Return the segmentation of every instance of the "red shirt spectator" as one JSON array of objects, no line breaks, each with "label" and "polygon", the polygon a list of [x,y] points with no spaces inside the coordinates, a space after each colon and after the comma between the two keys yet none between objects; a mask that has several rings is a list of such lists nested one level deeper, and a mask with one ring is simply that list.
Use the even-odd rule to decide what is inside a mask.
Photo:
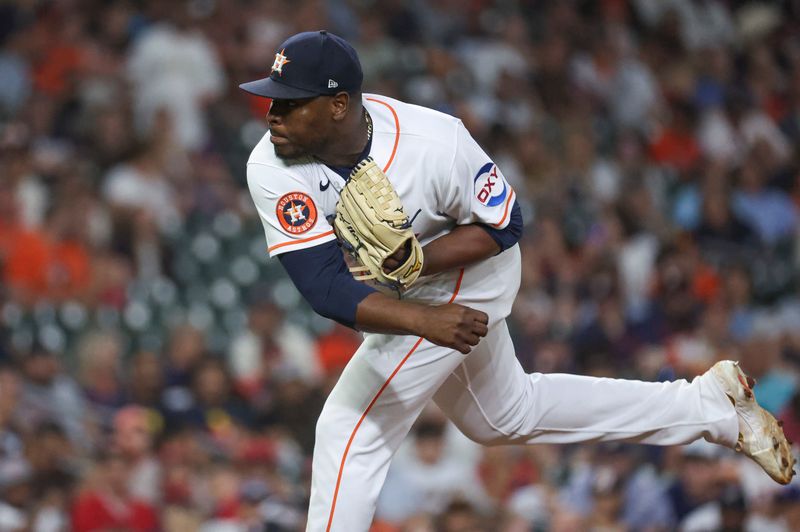
[{"label": "red shirt spectator", "polygon": [[84,532],[107,530],[120,530],[142,532],[156,531],[158,529],[156,513],[152,507],[144,502],[136,500],[125,500],[94,491],[83,494],[77,499],[72,514],[72,527],[75,532]]},{"label": "red shirt spectator", "polygon": [[118,452],[100,457],[99,471],[92,487],[79,495],[74,502],[71,514],[73,532],[86,532],[112,530],[121,530],[133,532],[154,532],[159,529],[158,517],[153,506],[130,495],[128,487],[132,470],[129,463]]},{"label": "red shirt spectator", "polygon": [[356,332],[337,324],[332,330],[319,338],[317,344],[317,350],[320,364],[325,374],[329,374],[342,369],[348,362],[358,348],[361,342],[360,336]]},{"label": "red shirt spectator", "polygon": [[17,225],[9,225],[1,224],[0,229],[0,257],[3,263],[2,276],[4,283],[24,294],[35,296],[41,294],[46,294],[48,282],[48,259],[50,255],[46,238],[41,233],[27,230]]},{"label": "red shirt spectator", "polygon": [[658,163],[670,166],[681,172],[689,170],[699,162],[701,154],[699,145],[694,132],[696,125],[696,114],[692,106],[687,103],[678,103],[672,108],[673,112],[671,122],[658,133],[650,146],[650,156]]},{"label": "red shirt spectator", "polygon": [[690,169],[700,158],[700,150],[696,139],[692,136],[682,134],[678,131],[671,129],[664,129],[651,146],[651,155],[656,162],[668,165],[682,171]]}]

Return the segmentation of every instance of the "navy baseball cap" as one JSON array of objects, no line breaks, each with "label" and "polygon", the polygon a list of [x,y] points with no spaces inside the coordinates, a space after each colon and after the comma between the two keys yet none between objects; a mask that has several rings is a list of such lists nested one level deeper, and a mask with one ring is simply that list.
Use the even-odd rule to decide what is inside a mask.
[{"label": "navy baseball cap", "polygon": [[282,43],[276,53],[269,77],[241,84],[240,88],[249,93],[259,96],[277,99],[293,99],[310,98],[322,95],[333,95],[343,91],[350,92],[360,92],[363,79],[362,69],[356,52],[350,44],[342,38],[323,30],[319,31],[298,33]]}]

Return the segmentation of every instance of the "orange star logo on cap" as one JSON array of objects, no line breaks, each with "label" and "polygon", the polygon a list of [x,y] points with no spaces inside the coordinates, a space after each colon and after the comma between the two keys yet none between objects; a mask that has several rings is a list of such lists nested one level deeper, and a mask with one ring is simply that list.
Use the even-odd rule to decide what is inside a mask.
[{"label": "orange star logo on cap", "polygon": [[271,68],[271,73],[277,72],[280,75],[282,75],[282,70],[283,66],[290,62],[291,62],[284,54],[285,48],[280,51],[281,52],[276,53],[274,62]]}]

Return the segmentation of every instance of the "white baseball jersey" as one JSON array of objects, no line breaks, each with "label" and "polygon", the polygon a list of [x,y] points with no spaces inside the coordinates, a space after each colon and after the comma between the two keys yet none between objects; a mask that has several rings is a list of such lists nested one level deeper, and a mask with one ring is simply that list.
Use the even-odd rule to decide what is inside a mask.
[{"label": "white baseball jersey", "polygon": [[[508,225],[516,195],[498,168],[470,135],[460,120],[442,113],[382,96],[365,94],[362,101],[373,121],[373,136],[370,154],[384,171],[400,197],[407,215],[412,218],[414,231],[423,246],[451,230],[454,226],[479,222],[501,229]],[[333,217],[344,179],[328,167],[310,158],[287,163],[276,156],[268,134],[253,151],[248,163],[248,183],[265,230],[270,256],[310,247],[335,239],[328,217]],[[518,286],[519,253],[514,250],[467,269],[460,286],[460,298],[465,301],[492,301],[500,305],[495,313],[497,319],[506,316]],[[404,298],[421,301],[435,302],[451,291],[460,272],[449,272],[420,279]]]},{"label": "white baseball jersey", "polygon": [[[700,437],[733,446],[739,433],[736,411],[713,377],[707,374],[690,382],[654,383],[563,375],[526,374],[518,362],[505,321],[520,283],[520,248],[516,246],[471,267],[421,278],[403,297],[431,303],[458,302],[489,314],[489,333],[466,355],[410,335],[369,334],[348,364],[328,398],[317,424],[307,531],[366,532],[370,528],[376,504],[391,458],[426,403],[432,400],[470,439],[487,444],[563,443],[621,440],[667,445],[689,442]],[[396,189],[423,245],[451,230],[455,225],[479,222],[503,229],[508,223],[515,194],[497,168],[456,118],[381,96],[364,95],[364,104],[373,120],[372,154]],[[254,150],[248,164],[248,184],[265,229],[271,256],[320,244],[335,238],[326,216],[332,216],[344,181],[336,172],[310,159],[287,163],[276,157],[267,134]]]}]

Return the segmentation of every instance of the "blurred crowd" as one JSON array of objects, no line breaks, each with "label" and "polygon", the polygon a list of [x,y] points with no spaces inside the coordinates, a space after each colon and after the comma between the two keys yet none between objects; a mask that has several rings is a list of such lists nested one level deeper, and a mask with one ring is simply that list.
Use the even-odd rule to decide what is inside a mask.
[{"label": "blurred crowd", "polygon": [[[788,437],[800,442],[800,223],[800,3],[795,0],[307,0],[0,0],[0,531],[302,531],[316,417],[339,372],[360,343],[359,334],[313,316],[266,250],[266,243],[244,183],[246,156],[265,131],[266,102],[239,92],[236,84],[264,76],[279,42],[298,31],[326,28],[354,42],[364,65],[365,89],[458,115],[515,187],[525,218],[522,287],[510,321],[518,357],[526,370],[659,380],[694,377],[722,358],[738,359],[757,380],[757,400],[783,420]],[[424,412],[390,468],[375,520],[376,532],[800,530],[800,484],[779,488],[746,459],[703,442],[668,449],[619,444],[482,448],[464,438],[435,409]],[[594,397],[575,397],[575,409]]]}]

